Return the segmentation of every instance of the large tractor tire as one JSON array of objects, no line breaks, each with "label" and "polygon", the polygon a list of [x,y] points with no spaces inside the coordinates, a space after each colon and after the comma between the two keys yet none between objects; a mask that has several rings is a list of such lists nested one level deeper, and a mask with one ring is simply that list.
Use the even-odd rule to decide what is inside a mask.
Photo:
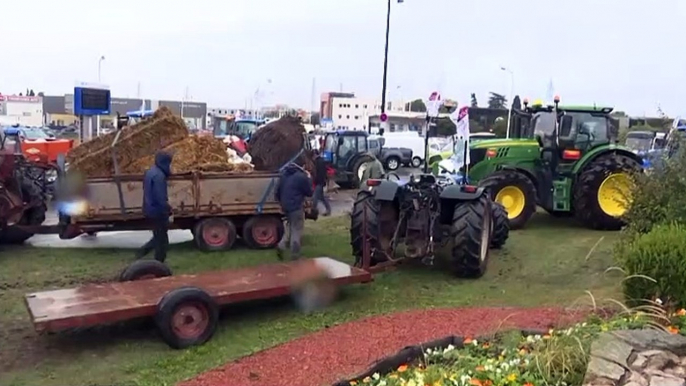
[{"label": "large tractor tire", "polygon": [[[350,236],[352,251],[355,258],[355,266],[361,267],[363,263],[364,245],[365,238],[367,238],[370,255],[370,265],[372,266],[381,262],[387,261],[386,253],[393,253],[390,249],[390,243],[396,226],[389,226],[389,221],[384,217],[388,217],[390,206],[385,207],[381,202],[377,201],[369,191],[359,191],[353,206],[351,217]],[[382,213],[382,209],[386,209],[385,213]]]},{"label": "large tractor tire", "polygon": [[491,248],[500,249],[506,242],[509,236],[510,226],[506,211],[503,205],[493,201],[492,212],[492,225]]},{"label": "large tractor tire", "polygon": [[494,173],[481,181],[479,185],[487,188],[491,197],[494,201],[503,205],[507,213],[511,229],[520,229],[524,227],[536,210],[537,195],[535,186],[529,177],[520,172],[513,170],[502,170]]},{"label": "large tractor tire", "polygon": [[596,159],[586,166],[580,174],[574,187],[573,207],[576,218],[583,224],[591,229],[606,230],[619,230],[624,224],[622,217],[627,209],[626,200],[631,198],[625,196],[629,194],[632,183],[632,174],[640,170],[641,165],[634,159],[625,155],[617,154],[610,154]]},{"label": "large tractor tire", "polygon": [[[42,224],[46,218],[47,206],[44,201],[41,204],[24,211],[20,220],[17,225],[37,226]],[[15,226],[10,226],[0,231],[0,244],[21,244],[34,235],[33,233],[27,232]],[[24,198],[24,201],[29,201],[34,197],[43,196],[40,187],[33,183],[27,181],[22,187],[22,194]]]},{"label": "large tractor tire", "polygon": [[483,276],[487,269],[489,256],[489,248],[491,244],[492,226],[492,200],[485,194],[478,199],[470,201],[461,202],[457,204],[454,211],[451,229],[451,237],[453,242],[450,261],[450,268],[454,274],[461,277],[476,278]]}]

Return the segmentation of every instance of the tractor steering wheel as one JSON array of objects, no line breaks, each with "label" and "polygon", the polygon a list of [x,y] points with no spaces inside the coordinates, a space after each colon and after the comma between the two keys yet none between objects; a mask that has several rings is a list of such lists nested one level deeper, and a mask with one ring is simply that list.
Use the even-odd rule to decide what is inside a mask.
[{"label": "tractor steering wheel", "polygon": [[394,176],[397,182],[401,180],[399,176],[394,172],[390,172],[386,174],[386,179],[389,180],[390,180],[389,176]]}]

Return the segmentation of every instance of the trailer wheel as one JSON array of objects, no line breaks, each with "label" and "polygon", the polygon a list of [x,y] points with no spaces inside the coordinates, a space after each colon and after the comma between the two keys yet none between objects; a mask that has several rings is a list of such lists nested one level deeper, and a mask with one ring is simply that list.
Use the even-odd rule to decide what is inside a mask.
[{"label": "trailer wheel", "polygon": [[251,216],[245,223],[242,230],[242,238],[250,248],[259,249],[266,249],[275,247],[279,242],[283,236],[284,232],[284,225],[280,218],[273,216],[263,216]]},{"label": "trailer wheel", "polygon": [[155,321],[163,339],[171,348],[182,349],[196,345],[201,345],[208,341],[216,331],[218,323],[218,306],[211,296],[201,289],[194,287],[182,287],[170,291],[162,297],[158,305]]},{"label": "trailer wheel", "polygon": [[163,263],[156,260],[138,260],[127,266],[121,273],[119,277],[119,282],[131,281],[144,280],[162,277],[167,277],[172,275],[171,269]]},{"label": "trailer wheel", "polygon": [[237,234],[236,228],[233,222],[229,219],[217,217],[218,218],[207,218],[200,221],[195,225],[194,239],[196,246],[203,251],[211,251],[228,250],[233,246],[236,240]]}]

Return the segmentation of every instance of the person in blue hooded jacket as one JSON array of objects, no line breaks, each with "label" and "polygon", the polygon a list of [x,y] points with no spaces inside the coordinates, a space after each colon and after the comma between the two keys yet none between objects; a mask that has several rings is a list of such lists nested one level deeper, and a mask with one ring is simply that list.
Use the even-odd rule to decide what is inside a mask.
[{"label": "person in blue hooded jacket", "polygon": [[168,153],[160,151],[155,156],[155,163],[151,168],[147,170],[144,176],[143,193],[143,212],[146,218],[153,223],[153,236],[147,243],[140,248],[136,255],[137,260],[154,250],[154,258],[161,262],[165,261],[169,243],[168,236],[168,228],[171,214],[171,208],[168,202],[168,195],[167,180],[171,172],[172,155]]},{"label": "person in blue hooded jacket", "polygon": [[283,253],[290,245],[291,260],[300,259],[301,239],[304,228],[304,202],[306,197],[312,197],[313,193],[313,184],[309,173],[297,164],[291,163],[285,167],[281,174],[275,193],[276,197],[279,202],[286,217],[287,227],[282,238],[277,247],[277,255],[279,259],[283,259]]}]

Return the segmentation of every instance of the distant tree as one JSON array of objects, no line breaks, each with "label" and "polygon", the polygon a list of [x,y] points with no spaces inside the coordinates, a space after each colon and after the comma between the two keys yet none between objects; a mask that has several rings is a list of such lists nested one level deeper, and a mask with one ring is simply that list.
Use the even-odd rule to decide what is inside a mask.
[{"label": "distant tree", "polygon": [[521,110],[521,101],[519,95],[516,95],[513,100],[512,104],[512,108],[517,110]]},{"label": "distant tree", "polygon": [[38,96],[40,97],[44,97],[45,96],[44,92],[38,92]]},{"label": "distant tree", "polygon": [[627,114],[625,112],[621,111],[613,111],[611,114],[611,116],[616,117],[627,117]]},{"label": "distant tree", "polygon": [[475,107],[474,108],[478,107],[478,103],[477,98],[475,93],[472,93],[471,96],[471,107]]},{"label": "distant tree", "polygon": [[36,95],[35,94],[33,90],[34,89],[30,89],[28,94],[27,95],[32,97]]},{"label": "distant tree", "polygon": [[492,92],[488,93],[490,94],[488,102],[488,107],[494,109],[505,109],[507,104],[507,99],[505,95]]},{"label": "distant tree", "polygon": [[446,118],[438,118],[436,121],[436,128],[438,136],[451,136],[456,134],[456,126],[449,118],[445,117]]},{"label": "distant tree", "polygon": [[426,106],[423,100],[421,99],[417,99],[412,101],[407,104],[407,110],[413,112],[426,112]]}]

